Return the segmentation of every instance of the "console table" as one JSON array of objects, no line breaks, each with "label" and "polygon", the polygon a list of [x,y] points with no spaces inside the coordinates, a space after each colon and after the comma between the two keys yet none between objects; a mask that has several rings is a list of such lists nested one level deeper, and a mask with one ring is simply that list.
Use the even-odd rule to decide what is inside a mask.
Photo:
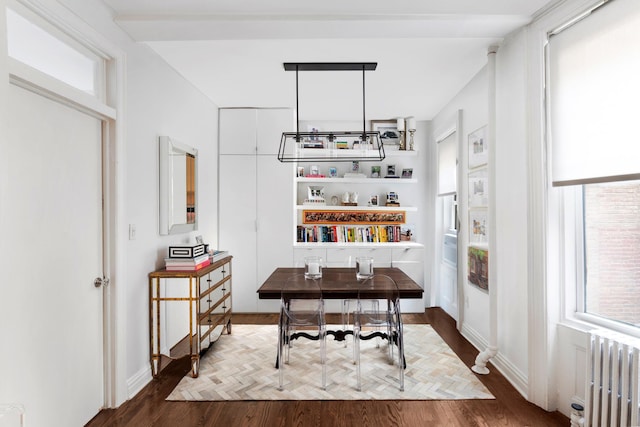
[{"label": "console table", "polygon": [[[150,354],[150,360],[153,378],[157,377],[161,369],[161,312],[162,302],[188,303],[189,309],[189,333],[174,349],[188,346],[188,350],[173,352],[166,356],[173,359],[189,353],[191,360],[191,376],[195,378],[199,373],[199,364],[201,352],[207,349],[211,342],[216,340],[219,335],[212,338],[216,329],[226,329],[227,333],[231,333],[231,317],[232,313],[231,294],[232,277],[231,270],[231,262],[232,256],[228,256],[196,271],[169,271],[162,269],[149,273]],[[188,283],[188,296],[170,296],[174,295],[182,295],[179,290],[172,286],[183,286]],[[164,295],[161,293],[161,278],[166,280]],[[178,281],[171,279],[183,279]]]}]

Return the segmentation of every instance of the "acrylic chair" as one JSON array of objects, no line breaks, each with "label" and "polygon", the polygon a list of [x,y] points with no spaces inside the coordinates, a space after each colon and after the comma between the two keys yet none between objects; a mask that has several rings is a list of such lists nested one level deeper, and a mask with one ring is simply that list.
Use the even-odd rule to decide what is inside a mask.
[{"label": "acrylic chair", "polygon": [[[322,389],[326,389],[326,325],[324,311],[324,303],[319,280],[305,278],[304,274],[298,274],[288,278],[283,287],[281,295],[280,314],[278,330],[278,349],[277,356],[279,375],[279,389],[283,391],[284,379],[284,365],[289,363],[292,334],[301,329],[306,330],[316,329],[318,333],[317,338],[306,333],[301,333],[308,338],[320,341],[320,360],[322,367]],[[300,289],[294,298],[289,298],[284,290]]]},{"label": "acrylic chair", "polygon": [[[394,279],[386,275],[377,274],[364,281],[358,288],[358,295],[357,306],[354,312],[354,348],[357,383],[356,390],[361,391],[361,374],[360,343],[364,336],[362,335],[363,329],[367,330],[372,329],[376,331],[375,335],[379,335],[381,329],[386,329],[386,336],[388,348],[388,357],[391,364],[397,364],[400,391],[404,391],[404,371],[405,365],[403,335],[403,327],[400,308],[400,298],[397,284]],[[387,310],[363,310],[363,303],[372,299],[375,296],[384,296],[387,301]],[[398,347],[397,355],[394,359],[393,344]]]}]

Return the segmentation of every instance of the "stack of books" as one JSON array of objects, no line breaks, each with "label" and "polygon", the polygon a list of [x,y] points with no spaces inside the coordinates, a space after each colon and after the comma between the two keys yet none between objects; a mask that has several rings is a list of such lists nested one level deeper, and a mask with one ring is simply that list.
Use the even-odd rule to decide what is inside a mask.
[{"label": "stack of books", "polygon": [[167,271],[195,271],[207,266],[211,263],[209,254],[205,252],[203,244],[196,244],[198,245],[186,246],[173,246],[169,247],[169,257],[165,259],[165,267]]},{"label": "stack of books", "polygon": [[211,263],[210,259],[208,254],[204,254],[193,258],[165,258],[166,271],[195,271],[207,266]]},{"label": "stack of books", "polygon": [[220,250],[214,250],[210,253],[209,258],[210,256],[210,262],[213,263],[221,259],[226,257],[229,253],[228,251]]}]

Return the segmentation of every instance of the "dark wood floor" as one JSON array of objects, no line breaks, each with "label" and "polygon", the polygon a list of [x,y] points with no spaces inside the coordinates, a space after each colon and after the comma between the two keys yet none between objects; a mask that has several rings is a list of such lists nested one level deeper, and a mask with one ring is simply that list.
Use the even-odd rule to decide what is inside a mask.
[{"label": "dark wood floor", "polygon": [[[558,412],[547,412],[526,401],[495,368],[490,365],[491,374],[477,376],[497,399],[493,400],[394,401],[250,401],[228,402],[165,402],[166,397],[189,370],[189,358],[182,358],[171,363],[162,371],[160,377],[149,384],[131,400],[116,409],[102,410],[87,426],[91,427],[112,426],[270,426],[385,426],[533,426],[548,427],[569,425],[569,419]],[[467,366],[472,366],[478,351],[459,334],[452,319],[440,308],[430,308],[423,314],[404,315],[405,323],[429,323],[434,328]],[[233,324],[264,324],[277,323],[276,315],[233,315]],[[327,322],[338,322],[338,319],[327,318]]]}]

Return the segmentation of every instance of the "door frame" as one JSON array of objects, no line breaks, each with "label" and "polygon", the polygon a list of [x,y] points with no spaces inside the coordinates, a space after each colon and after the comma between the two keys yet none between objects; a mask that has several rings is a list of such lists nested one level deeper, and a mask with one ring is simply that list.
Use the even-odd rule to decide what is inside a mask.
[{"label": "door frame", "polygon": [[[88,25],[68,9],[56,2],[48,2],[45,6],[41,0],[7,0],[6,6],[31,13],[46,22],[103,58],[105,65],[104,102],[7,57],[10,83],[69,106],[102,120],[103,210],[103,275],[110,279],[110,284],[103,288],[103,298],[104,408],[112,408],[118,406],[128,399],[126,379],[125,301],[122,286],[125,282],[125,241],[126,231],[124,181],[125,174],[124,119],[126,62],[124,52]],[[6,30],[6,20],[1,25]]]}]

